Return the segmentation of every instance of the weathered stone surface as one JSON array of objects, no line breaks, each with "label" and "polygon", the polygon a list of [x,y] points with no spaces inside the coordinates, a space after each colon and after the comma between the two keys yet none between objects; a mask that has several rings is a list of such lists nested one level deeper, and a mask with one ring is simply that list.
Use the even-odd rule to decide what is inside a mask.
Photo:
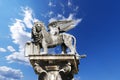
[{"label": "weathered stone surface", "polygon": [[[32,31],[31,33],[33,41],[29,42],[26,43],[25,48],[25,56],[28,57],[29,57],[30,62],[35,72],[38,76],[38,80],[74,80],[74,74],[77,74],[79,70],[78,71],[78,66],[80,61],[78,61],[82,58],[86,57],[86,55],[79,55],[76,50],[76,38],[72,35],[65,33],[61,33],[67,31],[73,28],[72,26],[74,23],[74,21],[72,20],[66,20],[64,21],[57,21],[53,22],[48,25],[49,31],[46,30],[45,25],[41,22],[39,21],[34,23],[34,26],[32,27]],[[48,48],[51,48],[56,46],[60,45],[61,45],[61,53],[59,54],[49,54],[50,52],[48,54]],[[70,50],[68,51],[67,52],[67,47]]]},{"label": "weathered stone surface", "polygon": [[[43,53],[46,54],[48,53],[48,48],[54,47],[58,45],[61,45],[62,49],[61,49],[63,54],[68,52],[66,51],[68,47],[70,49],[70,53],[72,54],[76,53],[76,47],[75,49],[76,45],[76,38],[74,36],[67,33],[61,33],[61,31],[63,28],[62,26],[65,25],[64,27],[64,30],[67,29],[69,30],[71,28],[69,28],[73,23],[73,21],[72,20],[68,21],[66,20],[64,21],[57,21],[50,24],[52,25],[49,25],[49,30],[51,31],[47,31],[43,22],[35,22],[33,27],[32,28],[32,35],[31,33],[33,41],[35,44],[39,44],[40,49],[43,48]],[[60,24],[62,24],[62,25],[60,29]],[[65,27],[66,25],[66,29]]]},{"label": "weathered stone surface", "polygon": [[[53,74],[54,76],[54,77],[53,79],[52,79],[50,80],[56,80],[57,79],[54,79],[55,77],[56,77],[59,76],[57,80],[63,80],[65,80],[61,78],[65,78],[67,80],[71,80],[74,78],[72,77],[71,79],[71,76],[75,76],[73,75],[78,73],[78,71],[79,59],[75,58],[78,56],[72,54],[68,54],[64,55],[66,54],[60,55],[62,54],[58,55],[60,54],[46,54],[42,55],[29,55],[29,59],[34,69],[35,73],[39,75],[39,79],[41,75],[42,79],[43,77],[43,73],[45,77],[46,76],[45,80],[46,79],[49,80],[49,79],[47,79],[48,78],[52,76]],[[68,78],[70,79],[67,79]]]},{"label": "weathered stone surface", "polygon": [[52,70],[57,69],[55,70],[61,69],[57,67],[60,66],[58,67],[63,66],[63,64],[65,64],[70,63],[72,66],[72,71],[73,73],[77,73],[78,71],[78,69],[79,59],[75,58],[78,56],[74,55],[69,54],[71,55],[68,54],[64,55],[66,54],[61,55],[60,53],[60,55],[56,54],[52,55],[54,54],[46,54],[42,55],[29,55],[29,59],[33,67],[35,62],[36,62],[42,65],[41,66],[45,65],[44,66],[46,67],[46,71],[49,67],[49,69],[54,69]]},{"label": "weathered stone surface", "polygon": [[39,44],[35,44],[34,42],[27,42],[25,45],[25,53],[24,53],[26,58],[27,57],[30,55],[39,55],[40,53],[40,48]]}]

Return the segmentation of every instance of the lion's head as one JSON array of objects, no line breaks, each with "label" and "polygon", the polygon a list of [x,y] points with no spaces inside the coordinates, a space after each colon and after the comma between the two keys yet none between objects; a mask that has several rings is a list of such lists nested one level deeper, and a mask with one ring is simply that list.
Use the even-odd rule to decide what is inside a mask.
[{"label": "lion's head", "polygon": [[45,29],[44,23],[39,21],[35,22],[34,21],[34,25],[37,31],[39,32],[43,29]]}]

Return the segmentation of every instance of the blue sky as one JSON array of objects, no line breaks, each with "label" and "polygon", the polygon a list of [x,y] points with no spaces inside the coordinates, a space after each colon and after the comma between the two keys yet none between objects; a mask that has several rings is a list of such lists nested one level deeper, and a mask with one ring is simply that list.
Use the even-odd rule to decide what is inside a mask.
[{"label": "blue sky", "polygon": [[48,23],[54,20],[69,19],[73,19],[79,22],[79,24],[73,29],[67,32],[75,36],[77,40],[77,53],[82,54],[86,53],[88,58],[82,59],[81,58],[81,62],[79,66],[80,72],[76,75],[75,76],[76,80],[120,80],[120,76],[119,78],[120,72],[120,58],[119,60],[120,52],[120,2],[117,0],[46,0],[42,1],[38,0],[10,0],[12,1],[6,0],[0,0],[0,32],[0,80],[37,80],[37,77],[32,68],[29,64],[28,59],[24,57],[24,45],[26,41],[31,40],[30,37],[31,27],[33,26],[33,22],[37,20],[43,21],[45,23],[46,27]]}]

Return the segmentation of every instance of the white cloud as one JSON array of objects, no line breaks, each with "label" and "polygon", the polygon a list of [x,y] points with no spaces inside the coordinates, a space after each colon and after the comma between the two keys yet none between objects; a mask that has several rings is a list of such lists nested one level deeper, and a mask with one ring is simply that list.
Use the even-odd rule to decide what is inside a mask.
[{"label": "white cloud", "polygon": [[80,80],[80,76],[78,76],[73,79],[75,80]]},{"label": "white cloud", "polygon": [[70,0],[68,0],[68,6],[72,6],[72,4]]},{"label": "white cloud", "polygon": [[52,6],[52,2],[49,2],[48,5],[51,6]]},{"label": "white cloud", "polygon": [[22,52],[13,52],[15,53],[8,55],[10,56],[6,56],[6,60],[10,61],[8,62],[11,63],[16,62],[22,64],[29,65],[29,61],[28,58],[25,58],[23,53],[25,52],[20,51]]},{"label": "white cloud", "polygon": [[74,10],[74,11],[78,11],[79,7],[80,6],[76,6]]},{"label": "white cloud", "polygon": [[15,50],[12,46],[8,46],[7,48],[10,52],[14,52]]},{"label": "white cloud", "polygon": [[17,19],[16,20],[13,24],[14,25],[8,26],[10,27],[11,37],[12,38],[14,43],[19,45],[19,48],[23,48],[25,43],[29,40],[30,40],[31,33],[30,35],[30,33],[25,31],[25,27],[26,28],[23,22],[21,21],[23,20]]},{"label": "white cloud", "polygon": [[51,10],[52,11],[46,11],[48,12],[43,14],[42,12],[40,15],[45,18],[50,18],[55,15],[53,11]]},{"label": "white cloud", "polygon": [[23,14],[22,12],[23,18],[24,19],[15,19],[15,22],[11,23],[13,24],[9,26],[11,34],[11,38],[13,39],[13,43],[17,44],[19,46],[19,50],[7,56],[6,55],[6,59],[10,62],[15,62],[28,64],[29,62],[24,56],[24,48],[25,44],[27,41],[31,41],[31,32],[27,32],[26,29],[28,29],[28,30],[32,28],[34,21],[38,21],[38,19],[37,19],[32,16],[33,14],[33,13],[32,9],[31,9],[27,7],[23,8],[22,7]]},{"label": "white cloud", "polygon": [[52,15],[53,13],[53,11],[51,11],[50,10],[49,15]]},{"label": "white cloud", "polygon": [[18,69],[14,69],[6,66],[1,66],[0,69],[0,80],[19,80],[23,77],[23,73]]},{"label": "white cloud", "polygon": [[52,11],[50,11],[46,14],[43,15],[45,16],[48,17],[46,16],[50,17],[55,13]]},{"label": "white cloud", "polygon": [[65,7],[64,4],[60,3],[60,5],[62,8],[62,12],[64,15],[65,11]]},{"label": "white cloud", "polygon": [[58,18],[65,19],[65,17],[63,15],[59,14],[57,16]]},{"label": "white cloud", "polygon": [[48,6],[53,7],[57,6],[56,5],[52,3],[54,2],[50,1],[49,0]]},{"label": "white cloud", "polygon": [[33,12],[32,9],[28,8],[30,7],[24,7],[26,8],[22,8],[24,18],[23,21],[27,28],[32,28],[34,20],[33,16]]},{"label": "white cloud", "polygon": [[6,49],[2,48],[0,48],[0,52],[6,52]]}]

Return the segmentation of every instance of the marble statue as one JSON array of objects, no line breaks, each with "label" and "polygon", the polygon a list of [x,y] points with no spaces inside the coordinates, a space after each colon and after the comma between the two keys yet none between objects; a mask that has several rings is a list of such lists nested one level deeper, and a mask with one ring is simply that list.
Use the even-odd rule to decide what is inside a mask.
[{"label": "marble statue", "polygon": [[33,41],[35,44],[39,44],[40,48],[43,48],[43,52],[39,52],[42,54],[47,54],[48,52],[48,48],[50,48],[54,47],[58,45],[61,45],[62,49],[62,52],[60,53],[64,54],[67,53],[66,49],[69,48],[70,50],[71,51],[67,54],[75,54],[76,52],[76,47],[75,49],[76,45],[76,38],[74,36],[67,33],[62,33],[69,30],[72,28],[73,28],[73,21],[71,20],[65,20],[63,21],[57,21],[51,22],[48,26],[49,31],[47,31],[45,25],[43,23],[39,21],[40,22],[35,22],[33,27],[32,30],[32,37]]},{"label": "marble statue", "polygon": [[[35,22],[33,27],[32,28],[31,36],[32,40],[32,41],[26,43],[25,48],[25,53],[27,57],[29,57],[30,62],[35,72],[38,76],[38,80],[74,80],[74,74],[77,74],[79,70],[78,67],[79,63],[79,59],[83,58],[86,56],[84,55],[79,55],[76,50],[76,38],[72,35],[65,32],[68,31],[74,27],[74,21],[72,20],[64,20],[62,21],[56,21],[49,23],[50,24],[46,27],[43,22],[37,21],[39,22]],[[61,54],[49,54],[48,49],[51,48],[58,46],[56,45],[61,45]],[[68,48],[71,51],[67,51]],[[39,51],[42,50],[44,51]],[[47,29],[48,27],[48,31]]]}]

